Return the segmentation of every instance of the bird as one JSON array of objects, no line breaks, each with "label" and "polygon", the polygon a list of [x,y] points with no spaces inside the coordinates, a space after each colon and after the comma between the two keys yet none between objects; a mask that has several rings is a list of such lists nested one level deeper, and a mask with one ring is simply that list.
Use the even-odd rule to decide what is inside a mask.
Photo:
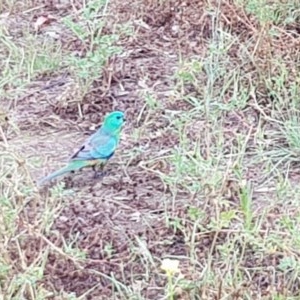
[{"label": "bird", "polygon": [[95,177],[98,177],[104,173],[97,171],[97,168],[102,171],[107,162],[114,154],[119,143],[121,130],[126,120],[123,112],[119,111],[114,111],[105,116],[104,121],[101,127],[85,141],[85,142],[71,157],[67,165],[64,167],[39,180],[37,183],[38,187],[46,182],[65,174],[87,167],[91,167],[95,173]]}]

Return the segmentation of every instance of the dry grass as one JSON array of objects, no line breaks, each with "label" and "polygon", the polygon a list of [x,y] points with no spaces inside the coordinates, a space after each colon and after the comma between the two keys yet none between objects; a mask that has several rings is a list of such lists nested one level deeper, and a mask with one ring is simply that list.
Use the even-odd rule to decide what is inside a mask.
[{"label": "dry grass", "polygon": [[[123,1],[71,1],[7,1],[0,2],[0,56],[1,60],[0,163],[0,291],[1,299],[288,299],[299,299],[300,254],[299,249],[300,197],[298,163],[300,151],[299,122],[299,5],[297,1],[219,1],[133,0],[130,5]],[[125,110],[129,122],[125,128],[120,148],[108,167],[109,175],[101,181],[95,181],[88,170],[61,180],[58,184],[38,190],[34,182],[45,174],[60,167],[75,147],[99,125],[105,113],[115,109]],[[165,273],[160,266],[166,257],[173,260]],[[40,16],[46,17],[45,23],[36,28]]]}]

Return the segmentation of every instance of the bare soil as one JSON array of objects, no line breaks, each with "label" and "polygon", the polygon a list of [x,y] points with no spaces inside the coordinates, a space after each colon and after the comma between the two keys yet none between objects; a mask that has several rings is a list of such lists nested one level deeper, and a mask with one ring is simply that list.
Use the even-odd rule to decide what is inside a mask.
[{"label": "bare soil", "polygon": [[[73,191],[60,198],[62,208],[58,211],[50,231],[28,237],[21,246],[29,262],[35,260],[38,254],[48,252],[44,276],[41,285],[49,291],[63,291],[81,296],[87,293],[86,299],[116,299],[114,286],[108,276],[134,289],[141,290],[144,299],[163,299],[165,294],[166,278],[158,272],[159,260],[166,256],[188,257],[191,250],[186,243],[183,232],[166,225],[164,198],[176,203],[176,209],[171,205],[167,208],[174,219],[186,215],[189,205],[197,203],[197,195],[192,195],[183,189],[174,194],[158,174],[169,174],[173,166],[154,160],[178,145],[178,139],[165,116],[169,110],[186,111],[193,107],[179,98],[174,101],[172,92],[177,82],[173,75],[177,69],[180,57],[204,56],[208,50],[207,40],[212,37],[212,26],[206,4],[202,1],[160,1],[135,0],[130,2],[113,0],[110,7],[112,23],[122,24],[131,21],[134,27],[134,34],[119,41],[125,52],[110,61],[101,77],[80,104],[76,99],[76,86],[66,70],[58,74],[43,74],[25,94],[17,100],[11,117],[18,125],[21,135],[13,131],[9,132],[9,144],[34,166],[29,170],[35,180],[61,167],[79,144],[99,126],[105,114],[113,110],[125,111],[128,121],[124,130],[120,146],[107,168],[109,174],[102,180],[94,179],[91,170],[84,170],[61,180],[65,182],[67,191]],[[241,263],[251,274],[252,279],[236,289],[232,299],[242,299],[243,289],[252,290],[254,298],[257,290],[266,295],[273,292],[268,288],[277,286],[278,292],[288,288],[295,293],[299,286],[286,287],[287,279],[281,274],[274,275],[272,267],[276,267],[281,256],[275,252],[259,258],[251,245],[239,245],[238,240],[235,248],[245,251]],[[215,255],[216,265],[221,263],[217,246],[232,238],[233,231],[219,233],[210,231],[198,234],[195,252],[198,267],[192,269],[187,259],[180,268],[187,278],[197,283],[208,255]],[[258,34],[260,24],[228,1],[223,1],[221,17],[224,27],[233,32],[241,43]],[[222,127],[228,130],[228,143],[234,142],[234,132],[249,133],[254,146],[255,128],[260,120],[261,113],[250,104],[246,111],[228,112]],[[53,16],[58,20],[73,8],[67,1],[35,1],[36,11],[24,15],[23,23],[32,22],[41,11],[37,6],[41,5],[43,14]],[[20,219],[20,232],[27,220],[32,223],[34,231],[36,214],[42,214],[43,205],[35,203],[28,205]],[[55,247],[62,249],[74,240],[74,247],[86,252],[86,258],[76,260],[65,254],[49,250]],[[80,51],[78,41],[68,40],[68,35],[60,30],[59,21],[50,24],[56,31],[66,50]],[[245,70],[264,68],[262,60],[271,53],[261,45],[255,54],[258,66],[245,65]],[[145,104],[145,89],[152,90],[161,106],[152,112]],[[228,182],[224,191],[234,207],[237,202],[235,182]],[[300,40],[297,28],[292,28],[286,39],[290,44],[289,49],[297,46]],[[291,51],[280,45],[288,42],[280,41],[272,47],[273,55],[291,55]],[[241,63],[240,49],[232,47],[229,53],[233,65]],[[248,176],[259,183],[261,171],[258,165],[248,169]],[[48,186],[39,191],[41,201],[51,201]],[[207,214],[203,226],[209,222],[212,197],[205,203]],[[203,299],[218,299],[218,294],[208,293],[202,291]],[[191,131],[191,139],[205,122],[200,120]],[[198,97],[200,92],[187,85],[186,91]],[[142,135],[137,139],[133,138],[133,131],[142,127]],[[18,253],[12,240],[12,256],[17,261]],[[176,299],[191,299],[185,290]],[[266,115],[271,104],[261,96],[259,101],[265,101]],[[146,263],[147,251],[151,253],[153,264]],[[276,219],[278,211],[274,208],[270,222]],[[263,199],[263,193],[272,191],[257,192],[254,196]],[[192,227],[192,222],[186,219],[186,228]],[[76,8],[80,10],[80,2],[73,1]],[[39,34],[50,29],[46,26]],[[111,253],[107,249],[107,245],[111,246]],[[266,90],[256,91],[266,94]]]}]

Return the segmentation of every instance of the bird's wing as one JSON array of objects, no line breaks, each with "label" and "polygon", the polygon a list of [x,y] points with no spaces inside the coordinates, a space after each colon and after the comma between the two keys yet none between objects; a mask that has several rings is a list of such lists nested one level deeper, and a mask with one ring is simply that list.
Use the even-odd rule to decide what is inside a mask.
[{"label": "bird's wing", "polygon": [[109,135],[103,134],[96,132],[95,134],[91,136],[71,158],[71,160],[78,160],[101,159],[109,159],[114,153],[115,149],[117,145],[117,140],[116,138]]}]

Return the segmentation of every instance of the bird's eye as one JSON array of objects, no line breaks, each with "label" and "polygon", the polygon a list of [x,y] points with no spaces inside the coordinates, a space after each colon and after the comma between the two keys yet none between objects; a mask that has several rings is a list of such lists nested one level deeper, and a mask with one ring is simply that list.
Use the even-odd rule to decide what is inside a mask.
[{"label": "bird's eye", "polygon": [[121,119],[121,116],[119,116],[115,117],[119,120]]}]

